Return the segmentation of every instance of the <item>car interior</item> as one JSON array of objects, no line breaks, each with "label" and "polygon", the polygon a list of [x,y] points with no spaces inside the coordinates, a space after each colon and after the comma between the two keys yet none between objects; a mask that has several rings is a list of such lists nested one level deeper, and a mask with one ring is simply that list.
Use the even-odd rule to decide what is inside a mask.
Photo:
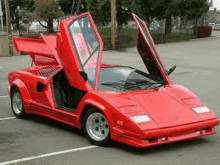
[{"label": "car interior", "polygon": [[86,93],[86,92],[75,88],[70,85],[68,81],[67,77],[63,69],[58,72],[58,73],[54,75],[53,80],[53,90],[55,101],[57,105],[58,108],[75,110],[83,97]]}]

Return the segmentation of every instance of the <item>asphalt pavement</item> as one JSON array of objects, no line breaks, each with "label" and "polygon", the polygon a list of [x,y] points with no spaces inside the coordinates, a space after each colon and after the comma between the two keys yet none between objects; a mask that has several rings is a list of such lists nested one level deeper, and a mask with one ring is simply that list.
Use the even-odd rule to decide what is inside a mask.
[{"label": "asphalt pavement", "polygon": [[[191,165],[220,165],[220,126],[217,127],[217,134],[210,136],[161,146],[142,149],[138,149],[118,143],[114,143],[108,147],[99,147],[91,145],[84,136],[81,131],[66,125],[38,116],[32,116],[28,119],[21,120],[15,119],[10,107],[10,101],[7,95],[7,75],[9,71],[13,71],[30,66],[31,61],[28,55],[7,57],[0,57],[0,164],[37,165],[76,165],[80,164],[85,165],[137,165],[180,165],[184,164]],[[171,76],[173,81],[186,87],[195,93],[220,117],[220,61],[220,32],[215,32],[213,37],[208,38],[175,43],[170,43],[161,45],[157,45],[161,56],[167,69],[177,64],[177,68]],[[104,52],[103,62],[114,63],[120,63],[115,61],[120,61],[124,64],[129,64],[142,70],[144,69],[138,56],[136,48],[131,48],[121,51],[108,51]]]}]

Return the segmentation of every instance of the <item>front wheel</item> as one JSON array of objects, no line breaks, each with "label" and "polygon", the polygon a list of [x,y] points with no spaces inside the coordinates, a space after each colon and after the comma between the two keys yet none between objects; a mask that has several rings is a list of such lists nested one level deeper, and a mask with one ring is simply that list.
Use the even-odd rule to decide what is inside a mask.
[{"label": "front wheel", "polygon": [[18,89],[19,88],[15,88],[12,92],[11,99],[11,104],[12,110],[16,117],[19,118],[24,118],[25,116],[25,112],[24,110],[22,97]]},{"label": "front wheel", "polygon": [[110,140],[110,132],[108,120],[102,112],[95,109],[89,109],[85,114],[82,121],[82,127],[84,132],[87,137],[93,144],[98,145],[105,145],[109,144]]}]

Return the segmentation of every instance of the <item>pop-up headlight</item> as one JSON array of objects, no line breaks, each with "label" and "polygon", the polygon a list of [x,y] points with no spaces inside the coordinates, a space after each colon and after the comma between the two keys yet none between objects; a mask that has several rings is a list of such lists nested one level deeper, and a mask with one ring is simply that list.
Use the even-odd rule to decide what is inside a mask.
[{"label": "pop-up headlight", "polygon": [[151,121],[151,119],[146,115],[139,115],[135,116],[131,116],[130,119],[136,123],[139,123]]},{"label": "pop-up headlight", "polygon": [[192,108],[196,113],[200,114],[201,113],[205,113],[210,112],[209,108],[205,106],[201,106],[203,107],[198,107]]}]

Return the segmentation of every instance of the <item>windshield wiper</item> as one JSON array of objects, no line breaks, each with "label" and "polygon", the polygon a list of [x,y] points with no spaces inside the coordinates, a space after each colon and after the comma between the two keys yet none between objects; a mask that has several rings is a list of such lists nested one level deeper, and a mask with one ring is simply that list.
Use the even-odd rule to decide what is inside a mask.
[{"label": "windshield wiper", "polygon": [[[159,86],[152,88],[154,89],[158,88],[164,85],[166,83],[162,82],[156,82],[142,81],[137,81],[136,84],[131,84],[131,82],[127,88],[125,83],[125,90],[129,90],[133,89],[136,90],[134,89],[139,89],[143,90],[151,88],[152,86],[158,84]],[[141,88],[143,87],[140,87],[144,85],[148,85],[144,88]]]},{"label": "windshield wiper", "polygon": [[160,84],[160,85],[150,88],[153,89],[158,89],[166,85],[164,84]]},{"label": "windshield wiper", "polygon": [[152,88],[152,89],[156,89],[161,87],[165,85],[164,83],[154,82],[152,83],[150,83],[149,86],[148,86],[145,88],[144,87],[144,91],[145,89],[150,89],[153,85],[158,85],[156,84],[160,85]]},{"label": "windshield wiper", "polygon": [[[108,86],[115,88],[117,88],[123,91],[134,90],[143,90],[148,89],[152,86],[156,84],[160,85],[159,86],[152,88],[154,89],[158,88],[164,85],[164,82],[151,82],[144,80],[140,80],[138,81],[132,81],[128,82],[130,81],[113,82],[101,83],[101,85]],[[147,87],[143,88],[142,87],[143,85],[147,85]]]},{"label": "windshield wiper", "polygon": [[145,84],[148,83],[146,84],[152,83],[156,83],[161,84],[166,82],[162,81],[157,80],[159,81],[151,80],[145,80],[141,79],[143,80],[139,79],[127,79],[127,82],[125,79],[126,84],[127,83],[129,82],[130,83],[134,83],[138,84],[136,83],[141,84]]}]

